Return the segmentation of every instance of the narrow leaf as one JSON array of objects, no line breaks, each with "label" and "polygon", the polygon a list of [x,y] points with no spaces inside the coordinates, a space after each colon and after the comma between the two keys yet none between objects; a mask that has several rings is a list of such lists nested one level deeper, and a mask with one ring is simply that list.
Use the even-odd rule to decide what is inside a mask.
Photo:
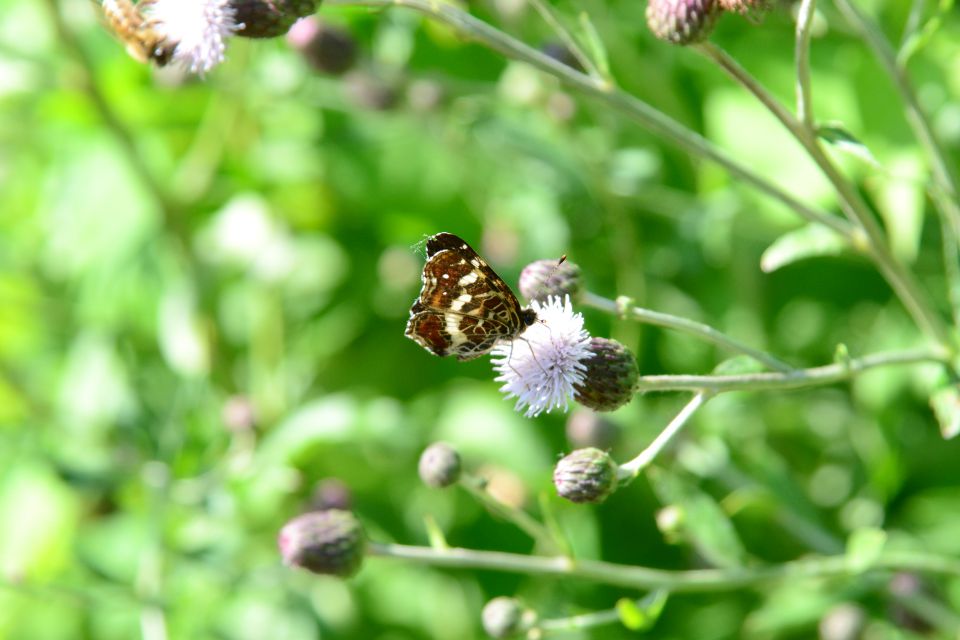
[{"label": "narrow leaf", "polygon": [[859,140],[839,123],[825,123],[817,127],[817,136],[838,150],[856,157],[879,169],[880,164],[866,145]]},{"label": "narrow leaf", "polygon": [[765,250],[761,258],[761,267],[763,271],[769,273],[792,263],[806,258],[829,255],[839,255],[847,246],[846,241],[834,231],[818,225],[809,225],[787,233],[776,240]]}]

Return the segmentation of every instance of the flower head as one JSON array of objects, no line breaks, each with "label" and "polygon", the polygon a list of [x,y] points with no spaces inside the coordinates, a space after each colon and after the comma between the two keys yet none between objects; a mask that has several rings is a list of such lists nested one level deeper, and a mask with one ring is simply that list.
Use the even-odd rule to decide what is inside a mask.
[{"label": "flower head", "polygon": [[560,496],[575,503],[602,503],[617,487],[618,481],[616,464],[607,452],[592,447],[577,450],[561,459],[555,467],[553,478],[555,486]]},{"label": "flower head", "polygon": [[510,397],[517,397],[516,410],[525,409],[525,416],[533,417],[556,408],[565,408],[575,392],[575,387],[584,381],[586,366],[583,361],[592,355],[589,350],[590,336],[583,328],[583,316],[573,311],[569,296],[563,299],[552,297],[542,304],[534,300],[531,305],[539,320],[531,325],[522,336],[508,343],[498,345],[492,351],[494,368],[499,375],[496,380],[504,383],[500,389]]},{"label": "flower head", "polygon": [[279,533],[278,544],[285,565],[305,568],[314,573],[346,577],[356,572],[362,563],[366,545],[366,539],[361,524],[351,512],[335,509],[305,513],[287,522]]},{"label": "flower head", "polygon": [[192,73],[204,74],[224,60],[225,40],[241,27],[236,21],[236,12],[228,0],[156,0],[147,6],[150,17],[169,45],[174,46],[173,60]]}]

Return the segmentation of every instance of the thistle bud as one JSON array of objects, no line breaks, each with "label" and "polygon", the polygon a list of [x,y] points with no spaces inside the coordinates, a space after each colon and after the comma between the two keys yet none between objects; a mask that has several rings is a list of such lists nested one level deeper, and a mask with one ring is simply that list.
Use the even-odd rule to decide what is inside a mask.
[{"label": "thistle bud", "polygon": [[635,358],[629,350],[617,341],[596,337],[591,339],[589,349],[593,355],[582,362],[587,366],[583,383],[575,387],[575,399],[583,405],[596,411],[612,411],[626,404],[633,398],[635,386],[640,375]]},{"label": "thistle bud", "polygon": [[439,488],[444,488],[453,484],[459,480],[461,472],[461,461],[458,452],[448,444],[440,442],[430,445],[422,454],[419,460],[418,471],[422,481],[430,487]]},{"label": "thistle bud", "polygon": [[233,9],[236,22],[243,26],[237,30],[236,35],[251,38],[268,38],[280,36],[286,33],[298,19],[312,14],[316,11],[318,0],[231,0],[230,5]]},{"label": "thistle bud", "polygon": [[615,445],[620,435],[618,425],[590,410],[584,409],[579,409],[574,411],[566,421],[566,433],[567,441],[576,448],[594,447],[603,450],[608,450]]},{"label": "thistle bud", "polygon": [[325,478],[316,484],[310,503],[311,510],[316,511],[320,511],[332,509],[350,510],[352,506],[352,497],[349,487],[343,482],[336,478]]},{"label": "thistle bud", "polygon": [[646,12],[648,26],[657,38],[677,45],[687,45],[705,40],[710,34],[720,13],[716,0],[649,0]]},{"label": "thistle bud", "polygon": [[285,565],[304,568],[314,573],[344,577],[350,576],[358,570],[362,562],[365,550],[365,536],[360,523],[350,511],[333,509],[303,514],[289,521],[282,529],[278,537],[278,545]]},{"label": "thistle bud", "polygon": [[287,42],[301,53],[310,66],[323,73],[334,75],[340,75],[352,68],[357,59],[357,45],[350,33],[343,29],[326,23],[310,15],[299,21],[291,27],[287,35]]},{"label": "thistle bud", "polygon": [[528,612],[516,598],[501,596],[489,601],[484,607],[481,615],[483,627],[487,634],[493,638],[504,638],[522,633],[528,627],[532,612]]},{"label": "thistle bud", "polygon": [[571,299],[575,300],[582,287],[582,273],[579,266],[569,261],[559,262],[555,260],[539,260],[529,264],[522,270],[519,280],[519,288],[522,295],[530,301],[537,300],[543,304],[551,295],[563,299],[565,295],[569,295]]},{"label": "thistle bud", "polygon": [[595,448],[577,449],[559,461],[555,468],[553,476],[554,484],[560,496],[576,503],[601,503],[617,488],[617,466],[608,453]]}]

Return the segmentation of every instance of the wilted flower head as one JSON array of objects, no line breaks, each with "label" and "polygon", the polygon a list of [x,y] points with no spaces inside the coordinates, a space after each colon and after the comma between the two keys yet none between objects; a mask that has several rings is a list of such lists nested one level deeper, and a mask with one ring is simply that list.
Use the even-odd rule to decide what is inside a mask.
[{"label": "wilted flower head", "polygon": [[225,39],[233,34],[241,27],[236,22],[236,12],[228,0],[156,0],[146,5],[146,11],[156,30],[164,35],[167,45],[174,47],[172,59],[190,72],[202,74],[208,71],[224,60]]},{"label": "wilted flower head", "polygon": [[589,349],[590,336],[583,328],[583,316],[573,311],[569,296],[562,299],[552,296],[544,305],[534,300],[531,305],[538,318],[520,337],[508,343],[499,345],[492,351],[494,367],[499,376],[495,379],[504,383],[500,389],[510,397],[517,397],[516,410],[525,409],[526,417],[533,417],[556,408],[565,408],[572,397],[576,386],[583,382],[586,367],[583,361],[591,356]]}]

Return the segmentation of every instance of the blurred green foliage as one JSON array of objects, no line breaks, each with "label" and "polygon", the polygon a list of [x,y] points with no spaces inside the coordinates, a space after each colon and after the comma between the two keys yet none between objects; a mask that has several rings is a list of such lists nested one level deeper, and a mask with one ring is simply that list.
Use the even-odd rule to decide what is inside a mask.
[{"label": "blurred green foliage", "polygon": [[[334,9],[319,14],[356,37],[360,61],[343,78],[316,74],[285,41],[230,41],[227,62],[202,82],[138,65],[104,29],[95,4],[85,0],[56,3],[83,50],[112,124],[91,98],[83,66],[50,19],[48,3],[1,1],[0,11],[0,638],[299,638],[480,638],[479,611],[495,595],[518,595],[550,618],[609,608],[632,592],[573,581],[426,567],[375,558],[347,583],[282,568],[274,541],[281,524],[307,507],[316,482],[334,476],[350,487],[354,507],[375,540],[427,544],[426,516],[435,518],[451,545],[528,553],[532,542],[458,490],[429,490],[416,477],[417,456],[434,439],[455,443],[466,461],[536,513],[543,493],[579,556],[673,569],[789,560],[810,552],[841,553],[851,532],[883,526],[890,545],[960,555],[960,442],[942,440],[926,401],[937,367],[883,368],[848,384],[803,392],[723,395],[707,405],[657,470],[595,508],[561,503],[550,484],[552,463],[567,450],[562,413],[525,420],[498,393],[488,361],[462,363],[435,358],[402,336],[409,305],[419,288],[418,244],[427,234],[451,230],[472,242],[511,283],[527,261],[566,255],[584,269],[590,290],[710,324],[802,367],[829,363],[839,342],[856,355],[919,343],[909,319],[870,264],[848,255],[810,258],[765,275],[759,265],[764,250],[800,221],[717,168],[689,157],[596,103],[565,92],[553,79],[503,58],[409,12]],[[621,86],[703,134],[805,201],[836,209],[833,193],[800,151],[748,96],[697,54],[652,40],[637,1],[558,3],[571,24],[582,10],[594,21]],[[888,79],[825,1],[813,44],[813,87],[817,116],[853,132],[894,179],[853,156],[839,155],[893,231],[894,247],[946,310],[937,224],[916,179],[924,165]],[[892,595],[889,575],[855,581],[791,582],[760,590],[671,597],[651,634],[663,638],[807,638],[831,615],[861,620],[870,639],[957,633],[960,581],[897,576],[909,596],[929,595],[934,613]],[[794,70],[790,10],[778,8],[759,23],[726,15],[713,37],[783,100],[792,101]],[[960,150],[960,22],[954,13],[911,64],[920,97],[954,163]],[[637,354],[642,373],[706,373],[727,356],[691,338],[587,312],[589,331],[621,340]],[[624,461],[648,444],[686,399],[672,394],[640,397],[610,418],[623,429],[612,454]],[[523,2],[471,2],[472,11],[537,47],[556,39]],[[894,41],[907,21],[910,2],[868,4]],[[670,504],[685,505],[696,524],[666,536],[657,529],[657,511]],[[565,637],[621,638],[630,632],[607,626]]]}]

